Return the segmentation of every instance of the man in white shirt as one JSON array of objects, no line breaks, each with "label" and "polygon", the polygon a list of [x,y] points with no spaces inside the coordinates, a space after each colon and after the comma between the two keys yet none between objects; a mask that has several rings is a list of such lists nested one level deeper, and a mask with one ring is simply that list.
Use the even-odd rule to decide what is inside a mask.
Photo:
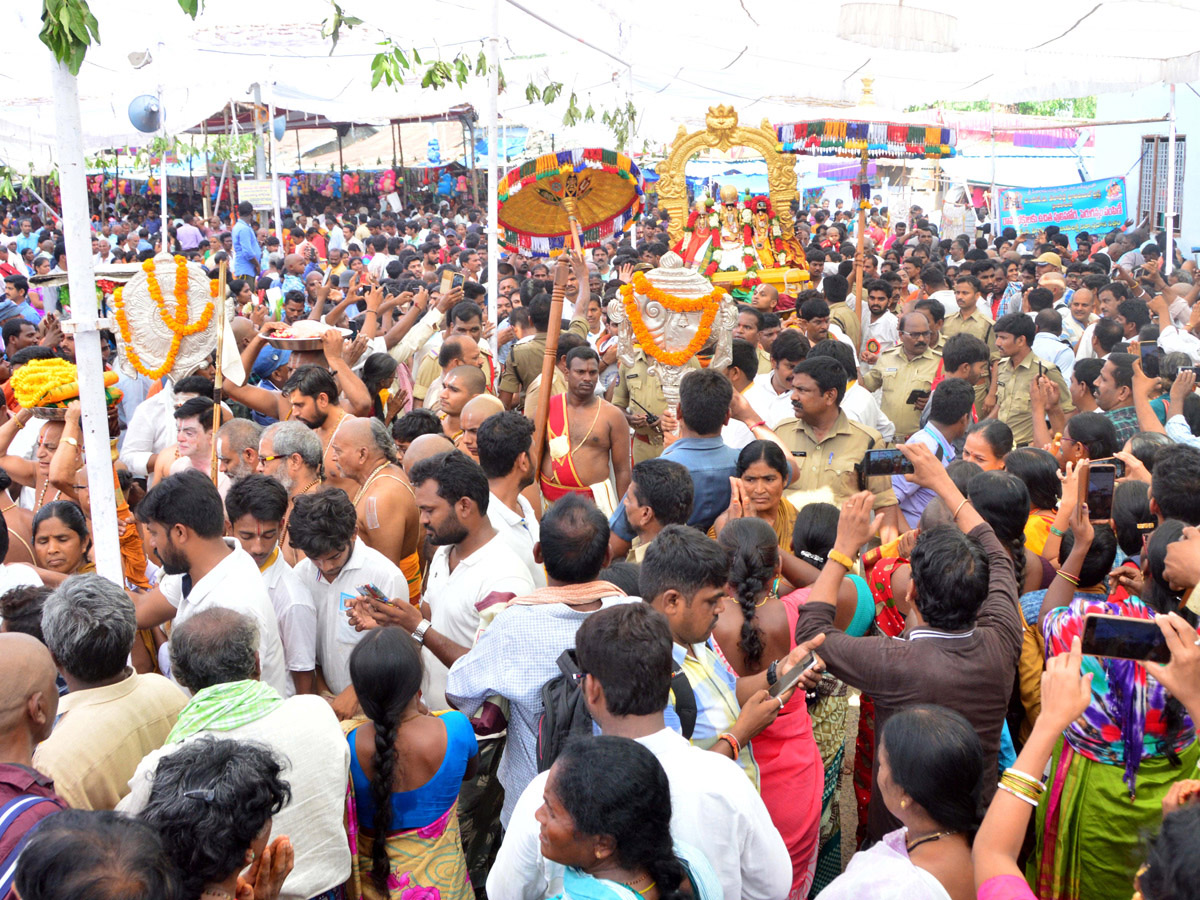
[{"label": "man in white shirt", "polygon": [[[1096,296],[1100,319],[1115,319],[1120,303],[1130,298],[1131,294],[1128,287],[1123,282],[1112,282],[1099,289]],[[1093,348],[1093,337],[1098,319],[1085,328],[1076,347],[1076,359],[1096,358],[1097,354]]]},{"label": "man in white shirt", "polygon": [[[756,382],[759,365],[758,349],[748,341],[734,337],[731,348],[731,361],[725,372],[735,391],[743,396],[761,421],[767,422],[776,396],[772,390]],[[737,449],[744,447],[755,439],[754,435],[745,423],[731,417],[722,429],[721,436],[726,444]]]},{"label": "man in white shirt", "polygon": [[881,353],[894,347],[899,341],[899,325],[897,317],[889,310],[891,293],[891,287],[889,283],[880,279],[867,283],[865,287],[867,294],[867,303],[870,314],[866,323],[865,334],[866,341],[874,340],[880,345],[876,348],[869,348],[869,352]]},{"label": "man in white shirt", "polygon": [[[176,628],[202,609],[222,606],[245,614],[254,619],[259,631],[259,652],[263,681],[287,698],[295,691],[286,667],[275,613],[256,563],[234,540],[223,538],[225,514],[220,495],[210,479],[195,469],[166,477],[148,493],[137,507],[136,516],[144,523],[151,556],[161,562],[164,574],[156,589],[132,595],[136,608],[138,628],[149,628],[173,620]],[[160,650],[160,661],[167,661]],[[162,667],[169,675],[169,664]]]},{"label": "man in white shirt", "polygon": [[187,376],[174,385],[168,378],[159,392],[135,408],[126,431],[119,457],[135,477],[142,478],[152,475],[159,453],[176,442],[177,428],[174,412],[183,403],[196,396],[212,396],[212,382],[200,376]]},{"label": "man in white shirt", "polygon": [[283,557],[278,544],[289,501],[288,492],[277,479],[255,472],[232,484],[225,497],[226,513],[233,535],[258,566],[275,611],[287,666],[297,694],[316,693],[314,672],[316,663],[317,614],[312,595]]},{"label": "man in white shirt", "polygon": [[535,587],[546,587],[546,576],[542,565],[534,559],[533,550],[540,537],[540,526],[531,503],[521,492],[535,482],[536,474],[531,455],[534,426],[532,420],[515,411],[503,411],[488,417],[479,427],[476,434],[476,449],[480,466],[488,480],[489,489],[488,518],[495,529],[526,566]]},{"label": "man in white shirt", "polygon": [[[758,793],[737,764],[717,753],[700,749],[666,726],[663,712],[670,700],[673,640],[665,617],[645,603],[626,603],[603,609],[587,617],[575,635],[576,658],[585,674],[580,686],[593,721],[603,734],[634,739],[653,752],[666,772],[672,795],[671,835],[702,850],[721,882],[726,900],[778,900],[788,895],[793,883],[793,868],[789,853]],[[563,868],[540,854],[539,825],[535,817],[542,804],[548,772],[536,775],[515,803],[505,836],[487,881],[489,900],[541,900],[561,893]]]},{"label": "man in white shirt", "polygon": [[173,668],[182,683],[197,696],[183,711],[166,744],[142,758],[129,782],[130,791],[117,806],[119,812],[136,816],[147,804],[159,761],[201,737],[249,741],[267,746],[285,762],[286,778],[292,792],[289,801],[273,816],[275,834],[286,834],[300,852],[278,895],[283,900],[308,900],[341,885],[350,874],[351,860],[343,822],[346,783],[349,772],[349,747],[329,703],[317,696],[295,696],[285,700],[260,682],[256,626],[250,617],[228,609],[212,608],[199,613],[174,630],[171,651]]},{"label": "man in white shirt", "polygon": [[791,403],[793,370],[808,354],[810,347],[808,339],[797,329],[788,328],[783,330],[773,343],[770,355],[771,370],[759,373],[754,380],[770,397],[768,413],[764,417],[768,427],[774,428],[781,420],[794,415]]},{"label": "man in white shirt", "polygon": [[408,606],[408,584],[401,570],[385,556],[357,538],[357,512],[349,497],[338,488],[296,496],[288,520],[288,538],[292,547],[306,555],[294,568],[295,575],[310,591],[317,615],[316,661],[319,666],[317,690],[327,689],[336,695],[333,705],[340,718],[350,718],[358,705],[349,672],[349,656],[362,635],[349,620],[348,614],[363,585],[372,585],[389,598]]},{"label": "man in white shirt", "polygon": [[446,679],[452,663],[469,652],[481,627],[481,614],[490,607],[530,593],[535,586],[527,566],[489,520],[490,494],[488,480],[479,466],[458,450],[422,459],[409,470],[423,526],[431,544],[437,548],[429,564],[421,611],[407,604],[385,605],[361,598],[358,604],[363,614],[360,625],[394,624],[409,630],[422,645],[427,681],[424,696],[429,709],[446,709]]},{"label": "man in white shirt", "polygon": [[1036,355],[1045,362],[1056,366],[1066,382],[1070,380],[1075,360],[1075,356],[1070,346],[1061,335],[1063,317],[1055,309],[1044,309],[1037,313],[1034,320],[1036,332],[1031,348]]}]

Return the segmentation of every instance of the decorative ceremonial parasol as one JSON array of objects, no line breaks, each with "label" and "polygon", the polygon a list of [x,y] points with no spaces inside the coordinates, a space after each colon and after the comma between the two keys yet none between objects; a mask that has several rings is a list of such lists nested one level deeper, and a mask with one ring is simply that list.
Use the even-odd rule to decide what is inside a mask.
[{"label": "decorative ceremonial parasol", "polygon": [[[644,195],[642,173],[627,155],[604,149],[582,149],[546,154],[509,171],[498,184],[499,224],[505,229],[505,249],[538,257],[559,257],[570,244],[581,255],[583,249],[598,246],[603,239],[629,231],[643,207]],[[562,262],[556,267],[541,384],[551,384],[560,332],[567,272]],[[535,472],[540,465],[551,391],[543,389],[539,394],[533,443]]]},{"label": "decorative ceremonial parasol", "polygon": [[579,250],[597,246],[605,239],[629,231],[644,205],[643,178],[639,169],[628,156],[614,151],[592,148],[546,154],[509,171],[498,184],[499,220],[505,231],[504,245],[507,250],[537,257],[557,257],[570,243],[573,230],[577,233]]},{"label": "decorative ceremonial parasol", "polygon": [[872,158],[905,159],[938,159],[955,156],[956,131],[938,124],[918,121],[911,114],[891,113],[875,105],[871,99],[871,79],[864,79],[864,101],[857,107],[844,111],[848,114],[844,119],[839,115],[804,122],[776,125],[780,151],[800,155],[856,157],[861,160],[859,182],[852,185],[852,196],[858,201],[859,211],[856,233],[855,286],[854,296],[859,300],[863,337],[866,338],[866,303],[861,301],[862,295],[864,236],[866,228],[866,212],[870,205],[870,186],[867,176],[868,161]]}]

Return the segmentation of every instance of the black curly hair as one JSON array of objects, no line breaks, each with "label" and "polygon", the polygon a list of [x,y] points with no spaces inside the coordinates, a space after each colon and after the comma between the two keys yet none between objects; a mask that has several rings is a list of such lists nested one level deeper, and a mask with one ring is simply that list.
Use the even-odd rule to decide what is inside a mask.
[{"label": "black curly hair", "polygon": [[161,836],[167,851],[183,878],[186,898],[197,899],[207,883],[220,883],[246,865],[246,852],[266,825],[291,799],[290,785],[280,777],[285,763],[267,747],[249,742],[204,737],[184,744],[160,760],[154,776],[149,799],[140,817]]}]

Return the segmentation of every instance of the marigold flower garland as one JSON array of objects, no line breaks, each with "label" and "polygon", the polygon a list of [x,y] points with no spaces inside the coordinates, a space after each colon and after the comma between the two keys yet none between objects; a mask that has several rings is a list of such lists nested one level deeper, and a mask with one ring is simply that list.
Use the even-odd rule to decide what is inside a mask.
[{"label": "marigold flower garland", "polygon": [[[654,287],[642,273],[635,273],[632,282],[621,287],[620,292],[625,311],[639,346],[651,357],[663,364],[677,367],[685,365],[709,340],[721,300],[726,292],[717,286],[708,294],[692,299],[678,297]],[[660,304],[673,313],[703,312],[695,335],[683,350],[671,351],[659,346],[651,334],[642,316],[636,300],[635,293]]]},{"label": "marigold flower garland", "polygon": [[[194,335],[204,331],[211,322],[215,308],[214,302],[207,303],[199,320],[189,324],[188,294],[189,280],[187,261],[183,256],[175,256],[176,272],[173,292],[176,303],[174,314],[168,312],[156,274],[154,260],[147,260],[142,264],[147,276],[147,290],[158,308],[160,318],[172,333],[172,339],[163,364],[153,369],[147,368],[132,345],[132,334],[124,304],[123,288],[117,287],[113,294],[115,315],[124,344],[126,357],[138,372],[153,380],[160,378],[174,368],[183,337]],[[215,298],[214,281],[210,286],[210,294]]]}]

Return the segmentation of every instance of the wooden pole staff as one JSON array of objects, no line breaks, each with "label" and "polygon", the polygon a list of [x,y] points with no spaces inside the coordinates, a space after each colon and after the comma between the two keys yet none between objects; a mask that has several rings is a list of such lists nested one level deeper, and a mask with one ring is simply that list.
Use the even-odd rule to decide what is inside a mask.
[{"label": "wooden pole staff", "polygon": [[[541,377],[541,384],[535,416],[535,429],[533,442],[534,470],[540,478],[542,456],[547,428],[554,367],[556,363],[557,349],[560,334],[566,282],[571,263],[569,255],[565,261],[561,255],[555,268],[546,346]],[[575,252],[582,258],[582,247],[574,196],[569,194],[563,198],[564,208],[567,212]],[[580,283],[579,290],[586,290],[586,285]]]},{"label": "wooden pole staff", "polygon": [[226,295],[227,261],[223,260],[219,265],[218,288],[213,319],[217,324],[217,338],[213,398],[214,403],[211,439],[211,458],[210,471],[214,485],[218,484],[219,471],[218,454],[218,434],[221,423],[220,414],[222,399],[222,363],[224,336],[226,325]]},{"label": "wooden pole staff", "polygon": [[[867,314],[868,307],[863,298],[863,274],[865,258],[864,253],[864,242],[866,226],[866,209],[863,205],[863,200],[869,200],[869,192],[867,198],[859,197],[858,221],[857,226],[855,268],[855,301],[861,321],[861,335],[859,353],[865,348],[868,321]],[[859,179],[860,185],[866,183],[868,167],[868,151],[865,147],[862,151]]]}]

